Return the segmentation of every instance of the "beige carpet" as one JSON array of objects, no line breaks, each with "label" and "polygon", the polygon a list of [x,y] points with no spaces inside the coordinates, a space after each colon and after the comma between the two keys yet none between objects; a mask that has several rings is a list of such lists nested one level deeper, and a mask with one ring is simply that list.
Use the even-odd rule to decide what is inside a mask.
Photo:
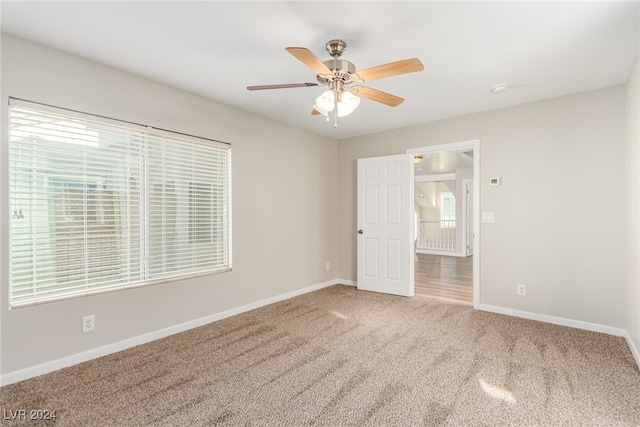
[{"label": "beige carpet", "polygon": [[[3,413],[23,409],[57,410],[57,425],[90,426],[202,426],[206,425],[277,426],[423,426],[495,426],[506,425],[539,426],[640,426],[640,372],[626,343],[622,338],[476,311],[469,307],[417,298],[406,298],[363,292],[347,286],[335,286],[272,305],[129,350],[0,389]],[[37,425],[27,420],[23,425]]]}]

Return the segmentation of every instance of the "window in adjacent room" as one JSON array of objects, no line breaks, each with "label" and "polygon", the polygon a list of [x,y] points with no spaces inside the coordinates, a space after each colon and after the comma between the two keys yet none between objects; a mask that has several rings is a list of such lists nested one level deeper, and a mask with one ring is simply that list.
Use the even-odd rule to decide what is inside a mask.
[{"label": "window in adjacent room", "polygon": [[11,99],[10,118],[10,252],[10,305],[17,306],[109,290],[118,289],[231,270],[230,162],[231,150],[228,144],[18,100]]},{"label": "window in adjacent room", "polygon": [[442,192],[441,195],[440,214],[441,212],[441,228],[455,228],[456,213],[455,200],[455,196],[450,192]]}]

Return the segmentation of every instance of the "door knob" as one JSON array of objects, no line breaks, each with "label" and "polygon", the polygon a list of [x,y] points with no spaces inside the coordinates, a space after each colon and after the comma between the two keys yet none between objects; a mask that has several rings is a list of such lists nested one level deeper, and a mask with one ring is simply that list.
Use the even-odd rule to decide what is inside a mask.
[{"label": "door knob", "polygon": [[360,234],[363,234],[363,230],[361,229],[357,231],[359,235]]}]

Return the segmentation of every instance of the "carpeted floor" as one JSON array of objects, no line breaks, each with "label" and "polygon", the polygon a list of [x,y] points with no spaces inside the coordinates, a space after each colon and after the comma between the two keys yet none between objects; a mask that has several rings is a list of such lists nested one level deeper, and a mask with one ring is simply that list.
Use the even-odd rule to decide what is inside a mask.
[{"label": "carpeted floor", "polygon": [[[19,409],[56,410],[56,425],[91,426],[195,426],[214,425],[299,426],[311,425],[328,426],[636,426],[640,425],[640,372],[629,349],[622,338],[477,311],[469,307],[418,298],[405,298],[359,291],[348,286],[333,286],[115,354],[0,389],[1,405],[5,416]],[[3,425],[15,423],[3,418]]]}]

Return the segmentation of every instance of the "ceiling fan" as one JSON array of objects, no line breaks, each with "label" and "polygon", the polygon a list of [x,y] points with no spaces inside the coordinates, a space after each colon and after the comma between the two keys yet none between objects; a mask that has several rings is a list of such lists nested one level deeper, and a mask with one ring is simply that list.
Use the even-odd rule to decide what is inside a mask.
[{"label": "ceiling fan", "polygon": [[246,86],[249,91],[260,90],[305,87],[328,86],[326,90],[317,98],[311,114],[323,114],[329,121],[329,113],[333,111],[337,127],[337,117],[342,117],[352,113],[358,106],[362,97],[390,106],[394,107],[402,103],[404,99],[400,97],[375,89],[353,83],[367,82],[386,77],[420,71],[424,69],[423,64],[416,58],[402,60],[358,71],[353,63],[340,58],[346,48],[346,43],[341,40],[335,39],[327,42],[326,49],[333,59],[322,61],[309,50],[302,47],[286,47],[287,51],[316,73],[317,83],[298,83]]}]

